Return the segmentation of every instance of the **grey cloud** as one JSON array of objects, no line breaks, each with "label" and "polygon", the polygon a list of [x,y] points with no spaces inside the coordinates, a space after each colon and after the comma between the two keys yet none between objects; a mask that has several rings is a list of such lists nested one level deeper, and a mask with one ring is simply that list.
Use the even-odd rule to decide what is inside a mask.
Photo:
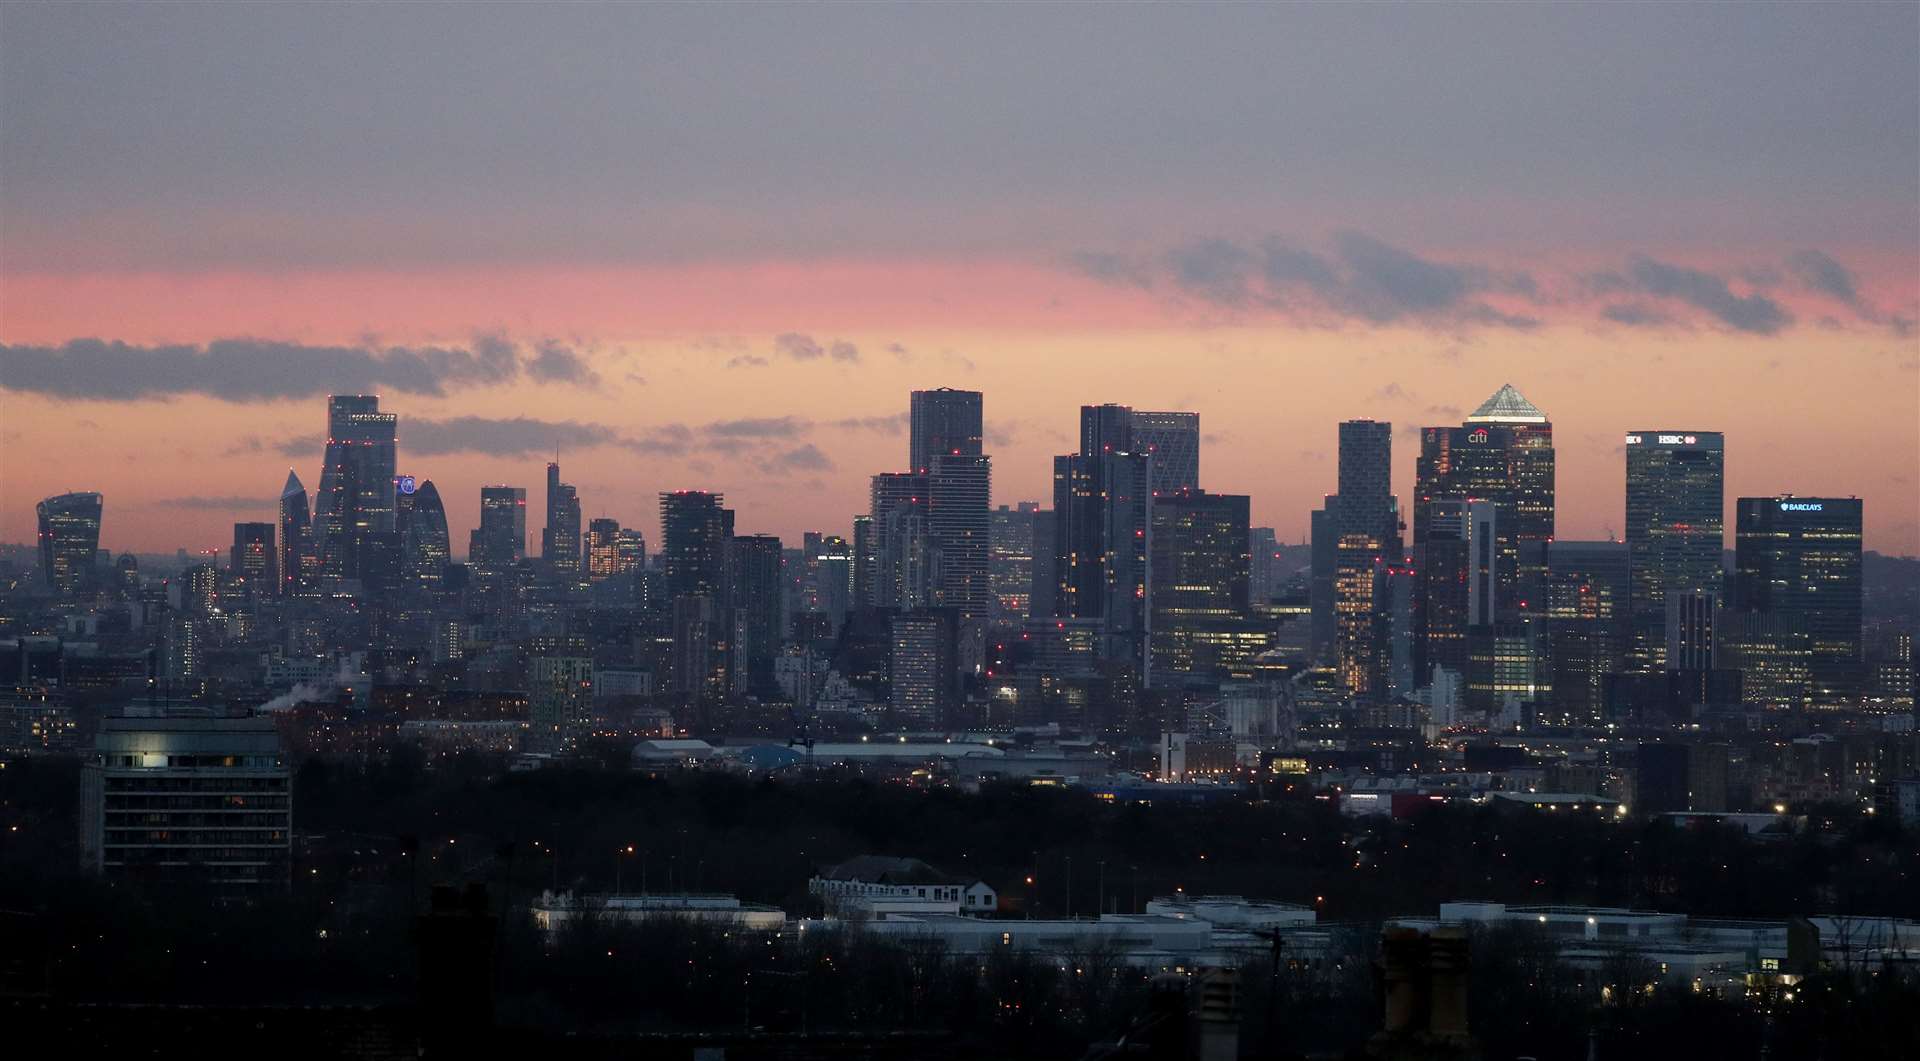
[{"label": "grey cloud", "polygon": [[460,389],[511,383],[525,374],[539,381],[588,382],[593,376],[575,352],[546,343],[530,358],[518,345],[498,336],[481,336],[469,346],[376,347],[372,345],[323,346],[245,338],[217,340],[201,346],[184,344],[143,346],[82,337],[57,346],[0,344],[0,388],[68,400],[137,401],[196,395],[234,402],[310,398],[332,393],[392,391],[436,397]]},{"label": "grey cloud", "polygon": [[866,430],[895,435],[905,432],[909,425],[910,415],[904,412],[890,415],[844,418],[830,422],[826,425],[837,429]]},{"label": "grey cloud", "polygon": [[[599,383],[599,377],[576,351],[552,340],[542,340],[534,345],[535,355],[526,362],[526,370],[530,378],[540,382],[554,382],[581,385],[591,385]],[[629,374],[630,379],[638,378]]]},{"label": "grey cloud", "polygon": [[746,368],[765,367],[771,364],[767,358],[749,354],[740,354],[726,361],[726,368]]},{"label": "grey cloud", "polygon": [[1632,327],[1665,326],[1673,323],[1672,318],[1667,314],[1647,305],[1638,303],[1617,303],[1604,306],[1600,311],[1601,318],[1611,322]]},{"label": "grey cloud", "polygon": [[583,449],[612,443],[618,440],[617,432],[604,425],[571,421],[551,421],[528,418],[508,418],[504,419],[464,416],[443,420],[404,418],[400,422],[399,445],[403,453],[413,455],[438,455],[459,452],[472,452],[502,457],[512,457],[551,452],[555,449]]},{"label": "grey cloud", "polygon": [[811,336],[799,333],[784,333],[775,337],[774,345],[776,352],[797,360],[815,360],[825,355],[825,349]]},{"label": "grey cloud", "polygon": [[1223,239],[1207,239],[1173,248],[1149,264],[1102,252],[1085,252],[1070,259],[1074,267],[1091,278],[1116,285],[1150,287],[1154,272],[1163,273],[1178,292],[1230,309],[1261,307],[1320,311],[1341,318],[1380,324],[1403,321],[1526,329],[1539,326],[1537,318],[1500,311],[1479,296],[1498,293],[1535,301],[1540,297],[1535,279],[1527,273],[1501,273],[1484,266],[1431,260],[1358,231],[1342,231],[1335,236],[1330,254],[1303,248],[1279,236],[1270,236],[1253,248]]},{"label": "grey cloud", "polygon": [[767,460],[763,465],[764,469],[770,472],[808,471],[825,471],[833,469],[834,464],[824,453],[811,443],[804,443],[787,450]]},{"label": "grey cloud", "polygon": [[859,350],[853,343],[841,340],[835,340],[825,344],[806,333],[789,332],[775,336],[774,347],[776,354],[800,361],[810,361],[825,358],[846,362],[858,362]]},{"label": "grey cloud", "polygon": [[1806,287],[1853,306],[1861,304],[1857,280],[1852,272],[1832,257],[1817,250],[1808,249],[1796,252],[1788,258],[1788,267]]},{"label": "grey cloud", "polygon": [[1169,251],[1165,258],[1165,265],[1173,280],[1181,289],[1212,302],[1231,307],[1242,306],[1250,300],[1254,258],[1250,252],[1226,240],[1212,239]]},{"label": "grey cloud", "polygon": [[1633,291],[1647,296],[1672,299],[1704,311],[1735,330],[1764,335],[1776,334],[1794,320],[1787,310],[1772,299],[1759,294],[1735,295],[1724,278],[1702,270],[1666,263],[1641,255],[1632,259],[1624,276],[1615,275],[1604,278],[1603,288]]},{"label": "grey cloud", "polygon": [[1487,287],[1485,270],[1432,262],[1361,233],[1349,231],[1336,236],[1337,248],[1351,275],[1341,297],[1354,313],[1377,322],[1391,321],[1410,314],[1432,313],[1458,306],[1471,293]]},{"label": "grey cloud", "polygon": [[790,416],[771,418],[747,418],[709,423],[704,430],[710,435],[720,437],[749,438],[791,438],[805,433],[811,425],[806,420]]}]

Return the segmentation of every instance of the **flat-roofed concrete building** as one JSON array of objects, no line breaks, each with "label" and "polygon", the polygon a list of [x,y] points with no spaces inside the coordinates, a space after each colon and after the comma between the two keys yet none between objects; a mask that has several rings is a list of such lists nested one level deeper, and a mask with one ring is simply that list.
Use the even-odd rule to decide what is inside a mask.
[{"label": "flat-roofed concrete building", "polygon": [[271,717],[111,717],[101,720],[93,760],[83,767],[80,824],[83,868],[112,877],[146,880],[187,879],[222,887],[285,886],[289,880],[291,805],[290,773]]}]

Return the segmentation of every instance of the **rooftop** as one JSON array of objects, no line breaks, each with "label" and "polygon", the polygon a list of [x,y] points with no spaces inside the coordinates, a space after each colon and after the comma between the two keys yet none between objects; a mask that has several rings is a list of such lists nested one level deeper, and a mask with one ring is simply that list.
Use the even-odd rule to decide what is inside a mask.
[{"label": "rooftop", "polygon": [[1546,415],[1519,393],[1511,383],[1505,384],[1466,418],[1466,423],[1499,423],[1544,424],[1548,422]]}]

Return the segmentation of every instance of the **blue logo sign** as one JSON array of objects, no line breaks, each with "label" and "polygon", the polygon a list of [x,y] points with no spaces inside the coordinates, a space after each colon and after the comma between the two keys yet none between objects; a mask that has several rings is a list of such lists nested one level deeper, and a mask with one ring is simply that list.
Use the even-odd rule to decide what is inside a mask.
[{"label": "blue logo sign", "polygon": [[1804,512],[1818,512],[1823,511],[1823,504],[1818,502],[1797,502],[1783,501],[1778,504],[1781,511]]},{"label": "blue logo sign", "polygon": [[397,492],[406,495],[410,495],[416,493],[416,481],[414,476],[397,476],[394,481]]}]

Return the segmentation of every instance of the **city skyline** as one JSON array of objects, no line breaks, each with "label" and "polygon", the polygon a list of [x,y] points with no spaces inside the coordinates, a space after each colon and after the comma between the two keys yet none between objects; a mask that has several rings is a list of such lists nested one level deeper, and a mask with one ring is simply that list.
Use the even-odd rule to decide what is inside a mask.
[{"label": "city skyline", "polygon": [[[1334,480],[1335,423],[1363,416],[1395,424],[1394,492],[1410,493],[1417,428],[1451,423],[1506,381],[1555,417],[1562,536],[1622,534],[1620,440],[1650,422],[1725,433],[1729,496],[1798,492],[1868,497],[1868,548],[1920,554],[1919,358],[1920,130],[1912,6],[1863,7],[1846,20],[1784,5],[1741,11],[1562,6],[1521,19],[1496,7],[1408,8],[1390,19],[1329,7],[1116,9],[1091,26],[1065,8],[764,8],[755,20],[665,5],[533,15],[529,9],[12,5],[0,80],[0,399],[6,415],[0,541],[31,542],[34,501],[76,489],[106,493],[110,549],[224,548],[232,522],[267,518],[288,463],[318,492],[319,402],[329,393],[377,393],[399,416],[405,471],[438,483],[454,527],[473,526],[481,484],[538,485],[557,448],[589,518],[648,523],[659,490],[710,488],[736,499],[742,525],[794,538],[864,511],[873,453],[906,446],[905,394],[942,385],[984,391],[996,504],[1049,496],[1049,457],[1069,449],[1080,404],[1201,412],[1208,489],[1251,496],[1253,521],[1296,543]],[[1035,58],[982,78],[1009,50]],[[1189,77],[1185,55],[1209,55],[1206,78]],[[1501,64],[1455,61],[1483,47]],[[1350,62],[1393,74],[1353,79]]]},{"label": "city skyline", "polygon": [[[172,506],[184,524],[196,525],[204,521],[219,540],[206,545],[182,540],[168,541],[157,538],[131,548],[133,552],[170,553],[182,548],[191,553],[214,553],[228,548],[233,524],[252,514],[277,515],[280,495],[272,494],[251,505],[243,495],[190,499],[199,503]],[[480,495],[487,487],[522,486],[510,475],[491,473],[487,469],[509,466],[539,469],[543,478],[553,463],[551,452],[541,456],[516,457],[513,462],[476,456],[474,464],[479,470],[479,478],[464,483],[443,475],[434,480],[446,502],[449,528],[475,528],[480,525]],[[1326,455],[1328,490],[1316,492],[1306,508],[1296,515],[1285,511],[1275,514],[1271,497],[1236,483],[1212,486],[1211,493],[1245,493],[1251,497],[1254,525],[1275,527],[1279,544],[1306,545],[1310,509],[1327,495],[1338,492],[1338,427],[1352,420],[1328,424],[1331,444]],[[1637,432],[1622,432],[1615,456],[1615,473],[1619,479],[1605,496],[1621,511],[1601,517],[1607,520],[1597,533],[1567,532],[1567,510],[1586,511],[1598,506],[1579,502],[1593,499],[1593,491],[1580,484],[1566,490],[1563,477],[1557,516],[1557,538],[1568,540],[1627,540],[1624,509],[1627,443]],[[710,490],[715,493],[728,493],[715,487],[693,484],[655,489],[635,507],[637,511],[615,510],[600,504],[582,485],[578,501],[584,519],[611,518],[657,539],[660,530],[655,507],[659,493],[681,490]],[[772,520],[786,519],[793,525],[754,523],[743,517],[741,527],[797,542],[804,532],[840,533],[851,528],[853,517],[867,513],[867,499],[862,497],[853,509],[841,515],[826,514],[819,523],[807,522],[807,516],[769,514]],[[1418,461],[1419,428],[1402,423],[1389,425],[1400,442],[1396,455],[1391,496],[1401,507],[1401,519],[1409,521],[1414,475],[1410,466]],[[1036,490],[1032,496],[1006,494],[998,485],[1001,477],[1022,478],[1019,471],[1003,473],[1001,455],[995,451],[990,417],[984,446],[995,461],[994,487],[989,507],[1035,501],[1044,507],[1051,502],[1051,482]],[[1816,480],[1805,489],[1747,489],[1730,473],[1724,486],[1727,509],[1740,497],[1771,497],[1787,495],[1872,498],[1833,489],[1821,490]],[[90,484],[87,488],[106,496],[106,513],[102,520],[100,547],[116,552],[130,550],[115,539],[113,498],[108,492]],[[883,429],[864,422],[848,431],[876,432],[890,443],[906,441],[908,417],[904,409]],[[741,439],[779,438],[780,425],[741,421]],[[398,462],[412,467],[405,443],[407,419],[403,412],[398,416]],[[1877,506],[1867,505],[1866,549],[1907,556],[1896,549],[1875,549],[1872,520]],[[854,488],[866,495],[873,472],[845,469],[843,474],[856,480]],[[1211,462],[1221,460],[1220,439],[1203,437],[1201,448]],[[734,495],[733,507],[742,512],[755,511],[755,499]],[[28,530],[21,545],[34,539],[32,505],[42,498],[31,500],[24,521]],[[533,524],[529,552],[539,553],[539,524]],[[1731,522],[1724,528],[1725,550],[1733,550]],[[616,497],[627,497],[633,488],[617,487],[607,492]],[[1749,473],[1748,483],[1765,483],[1764,473]],[[726,473],[715,470],[708,482],[727,481]],[[1739,439],[1727,443],[1738,461]],[[816,472],[822,482],[832,479],[834,472]],[[297,477],[301,466],[290,463],[288,473]],[[1290,536],[1286,531],[1291,523],[1298,523],[1298,533]],[[1725,434],[1697,427],[1688,429],[1711,435]],[[433,475],[421,474],[410,476],[424,483]],[[876,468],[886,464],[887,458],[875,456]],[[1464,415],[1462,407],[1454,406],[1448,412]],[[393,414],[393,408],[382,406],[382,414]],[[1558,411],[1548,410],[1557,422],[1560,418]],[[467,554],[461,549],[453,555],[464,558]],[[1274,517],[1263,522],[1261,512]],[[991,394],[984,404],[991,408]]]}]

